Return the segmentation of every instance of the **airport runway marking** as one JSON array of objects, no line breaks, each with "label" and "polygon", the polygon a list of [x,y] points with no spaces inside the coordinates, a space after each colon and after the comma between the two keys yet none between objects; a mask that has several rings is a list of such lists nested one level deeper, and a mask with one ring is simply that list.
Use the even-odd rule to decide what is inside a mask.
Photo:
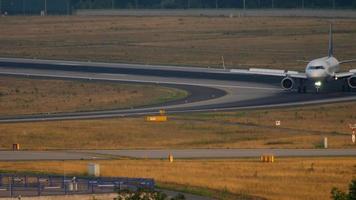
[{"label": "airport runway marking", "polygon": [[0,74],[6,75],[10,75],[31,76],[45,77],[66,78],[78,79],[95,80],[116,81],[134,82],[139,83],[144,83],[165,84],[185,85],[200,86],[210,87],[229,88],[250,89],[261,90],[282,91],[284,91],[282,89],[270,87],[265,87],[243,86],[233,85],[211,84],[206,84],[194,83],[182,82],[166,81],[162,81],[140,80],[136,79],[114,78],[102,78],[86,76],[64,75],[39,74],[35,73],[31,73],[11,72],[0,72]]}]

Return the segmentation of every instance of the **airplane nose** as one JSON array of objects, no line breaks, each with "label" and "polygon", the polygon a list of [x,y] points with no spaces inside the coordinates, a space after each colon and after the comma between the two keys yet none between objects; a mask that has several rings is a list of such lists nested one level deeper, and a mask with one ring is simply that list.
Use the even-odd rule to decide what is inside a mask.
[{"label": "airplane nose", "polygon": [[320,80],[325,78],[325,74],[323,70],[311,70],[313,71],[308,71],[306,75],[308,76],[306,77],[316,80]]}]

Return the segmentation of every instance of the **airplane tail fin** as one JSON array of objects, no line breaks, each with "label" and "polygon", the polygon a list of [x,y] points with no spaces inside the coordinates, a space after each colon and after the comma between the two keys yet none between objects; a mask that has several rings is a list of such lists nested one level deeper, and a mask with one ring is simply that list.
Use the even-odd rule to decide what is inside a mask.
[{"label": "airplane tail fin", "polygon": [[331,57],[334,55],[334,49],[333,34],[333,28],[332,24],[330,24],[329,39],[329,43],[328,56]]}]

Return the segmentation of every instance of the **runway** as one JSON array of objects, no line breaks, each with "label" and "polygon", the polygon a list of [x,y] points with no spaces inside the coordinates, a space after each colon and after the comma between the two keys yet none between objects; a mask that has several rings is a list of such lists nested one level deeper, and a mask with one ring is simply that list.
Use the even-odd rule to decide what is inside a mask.
[{"label": "runway", "polygon": [[226,69],[200,68],[148,65],[86,62],[46,60],[16,59],[12,58],[0,58],[0,74],[11,76],[21,76],[37,78],[43,77],[61,79],[77,79],[89,81],[108,81],[142,83],[157,84],[171,87],[175,87],[187,90],[190,94],[188,98],[178,101],[170,102],[160,105],[154,105],[130,109],[106,110],[72,113],[50,113],[31,115],[0,117],[0,123],[28,122],[39,121],[85,119],[120,117],[133,116],[153,114],[157,114],[160,109],[164,109],[169,113],[206,112],[249,109],[273,108],[277,107],[339,102],[356,100],[356,95],[353,93],[331,93],[317,94],[313,93],[305,94],[300,94],[293,92],[284,92],[280,87],[280,78],[276,78],[236,74]]},{"label": "runway", "polygon": [[164,150],[82,150],[60,151],[0,151],[0,161],[16,161],[59,160],[106,160],[120,158],[158,159],[166,159],[170,153],[177,159],[212,159],[245,158],[258,158],[264,154],[272,154],[278,157],[320,157],[351,156],[356,156],[356,149],[166,149]]}]

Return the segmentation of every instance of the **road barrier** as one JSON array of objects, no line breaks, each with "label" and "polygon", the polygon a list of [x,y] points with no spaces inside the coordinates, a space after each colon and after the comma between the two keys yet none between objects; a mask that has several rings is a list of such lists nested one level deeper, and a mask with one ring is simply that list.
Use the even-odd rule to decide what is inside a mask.
[{"label": "road barrier", "polygon": [[0,197],[34,196],[61,195],[84,194],[113,193],[122,190],[128,190],[132,191],[143,190],[154,190],[155,184],[154,179],[134,178],[108,177],[99,177],[95,178],[91,177],[79,177],[57,176],[33,175],[9,174],[0,174]]},{"label": "road barrier", "polygon": [[275,159],[274,155],[262,155],[260,159],[261,159],[262,162],[267,162],[272,163],[276,160]]},{"label": "road barrier", "polygon": [[13,145],[12,148],[13,146],[13,151],[19,151],[20,149],[20,144],[16,143],[17,144],[13,144]]},{"label": "road barrier", "polygon": [[97,177],[100,176],[100,165],[98,164],[93,163],[89,163],[88,166],[88,174],[89,176],[93,176]]},{"label": "road barrier", "polygon": [[168,117],[166,116],[147,116],[146,119],[146,121],[151,122],[164,122],[168,121]]}]

